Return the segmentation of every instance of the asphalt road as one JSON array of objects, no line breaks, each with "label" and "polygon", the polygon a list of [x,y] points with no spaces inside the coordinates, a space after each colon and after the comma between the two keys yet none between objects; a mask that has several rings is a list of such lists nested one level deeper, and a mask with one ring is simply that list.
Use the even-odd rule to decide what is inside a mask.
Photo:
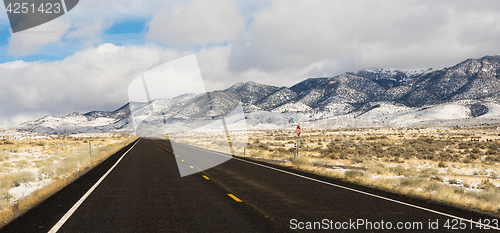
[{"label": "asphalt road", "polygon": [[[298,231],[290,228],[308,227],[307,222],[321,222],[310,227],[323,228],[343,228],[351,231],[384,232],[403,232],[397,226],[409,227],[408,232],[476,232],[484,230],[469,222],[452,220],[454,216],[472,220],[487,219],[494,223],[492,217],[426,201],[393,194],[271,165],[234,158],[220,165],[192,175],[181,177],[176,161],[187,169],[202,169],[207,159],[196,155],[209,153],[213,156],[228,156],[187,146],[176,146],[176,155],[171,153],[171,145],[164,140],[142,138],[127,154],[123,155],[132,145],[128,146],[44,202],[3,228],[0,232],[48,232],[122,156],[123,158],[62,225],[57,232],[275,232]],[[450,227],[467,228],[462,230],[446,229],[447,220]],[[439,229],[430,231],[429,222]]]}]

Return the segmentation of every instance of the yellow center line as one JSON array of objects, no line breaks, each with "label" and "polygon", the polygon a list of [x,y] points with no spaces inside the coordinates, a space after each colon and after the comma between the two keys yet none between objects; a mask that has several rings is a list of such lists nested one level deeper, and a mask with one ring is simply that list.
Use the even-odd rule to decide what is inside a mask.
[{"label": "yellow center line", "polygon": [[237,202],[242,202],[242,200],[241,200],[232,194],[228,194],[228,196],[229,196],[235,200]]},{"label": "yellow center line", "polygon": [[210,178],[205,175],[202,176],[207,180],[210,180]]},{"label": "yellow center line", "polygon": [[193,166],[189,166],[191,168],[195,168]]},{"label": "yellow center line", "polygon": [[184,162],[184,160],[180,160],[183,162]]},{"label": "yellow center line", "polygon": [[174,152],[166,148],[160,144],[154,141],[152,141],[161,147],[174,155]]}]

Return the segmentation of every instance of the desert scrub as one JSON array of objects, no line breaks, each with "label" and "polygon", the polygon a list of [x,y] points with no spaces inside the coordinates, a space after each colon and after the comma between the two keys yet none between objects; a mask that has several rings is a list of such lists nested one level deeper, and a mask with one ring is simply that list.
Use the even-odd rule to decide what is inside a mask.
[{"label": "desert scrub", "polygon": [[307,158],[303,156],[300,156],[292,160],[292,164],[296,166],[313,166],[313,163]]},{"label": "desert scrub", "polygon": [[464,194],[466,192],[466,188],[457,186],[454,186],[452,190],[454,193],[460,194]]},{"label": "desert scrub", "polygon": [[41,168],[49,165],[50,163],[46,160],[37,160],[33,161],[35,167],[37,168]]},{"label": "desert scrub", "polygon": [[400,185],[403,186],[417,187],[421,186],[422,180],[418,179],[415,179],[403,177],[401,178],[400,179]]},{"label": "desert scrub", "polygon": [[57,166],[56,164],[50,164],[52,165],[45,166],[38,171],[40,175],[45,175],[47,177],[51,177],[56,174]]},{"label": "desert scrub", "polygon": [[318,159],[311,161],[315,164],[313,165],[322,164],[334,164],[332,163],[333,161],[334,160],[323,158],[319,159]]},{"label": "desert scrub", "polygon": [[29,163],[30,162],[25,159],[21,159],[23,160],[16,161],[14,167],[20,169],[22,169],[28,167]]},{"label": "desert scrub", "polygon": [[[394,190],[399,193],[411,193],[417,196],[459,204],[467,208],[473,208],[491,211],[499,214],[500,201],[496,202],[492,194],[497,189],[492,185],[499,185],[498,175],[500,158],[499,146],[500,136],[496,126],[490,127],[417,127],[385,129],[381,128],[365,130],[361,129],[327,129],[306,131],[301,141],[301,156],[308,158],[316,165],[301,169],[325,175],[360,183]],[[293,154],[294,132],[290,130],[284,131],[252,131],[246,153],[247,157],[255,152],[262,153],[264,157],[278,159],[277,154]],[[361,176],[359,170],[348,172],[342,169],[327,169],[320,164],[361,167],[366,171]],[[359,138],[361,134],[367,140],[361,145],[340,141],[348,136],[352,138]],[[470,141],[472,136],[481,136],[480,142]],[[259,146],[262,144],[268,145],[267,149]],[[374,176],[368,179],[366,174]],[[490,178],[489,183],[483,180]],[[268,135],[272,135],[272,139],[268,139]],[[259,137],[258,143],[253,141]],[[474,172],[478,176],[471,176]]]},{"label": "desert scrub", "polygon": [[432,182],[430,183],[429,183],[427,187],[426,186],[425,190],[433,192],[433,191],[437,192],[443,189],[444,185],[439,182]]},{"label": "desert scrub", "polygon": [[354,164],[362,163],[366,160],[360,156],[355,156],[351,158],[351,163]]},{"label": "desert scrub", "polygon": [[390,169],[392,173],[399,176],[399,175],[403,175],[407,170],[401,165],[398,165]]},{"label": "desert scrub", "polygon": [[450,184],[458,184],[459,182],[457,179],[453,178],[451,179],[449,179],[448,182]]},{"label": "desert scrub", "polygon": [[268,156],[272,159],[286,160],[290,160],[292,156],[288,155],[290,154],[281,153],[277,152],[279,153],[273,153]]},{"label": "desert scrub", "polygon": [[57,174],[64,174],[72,172],[76,170],[79,166],[79,159],[75,156],[73,157],[68,157],[59,162],[56,169]]},{"label": "desert scrub", "polygon": [[356,170],[349,170],[345,172],[345,176],[347,179],[351,179],[361,177],[364,175],[364,172]]},{"label": "desert scrub", "polygon": [[500,204],[500,191],[497,189],[492,189],[488,190],[483,190],[483,191],[476,194],[476,198],[479,200],[480,200],[491,203],[495,203],[498,205],[499,202]]},{"label": "desert scrub", "polygon": [[250,157],[258,158],[262,158],[263,156],[264,155],[260,152],[257,152],[250,154]]},{"label": "desert scrub", "polygon": [[387,169],[386,169],[384,164],[380,163],[369,163],[365,165],[366,170],[374,174],[381,175],[386,175],[388,173]]},{"label": "desert scrub", "polygon": [[494,189],[497,187],[488,179],[482,181],[481,182],[478,186],[479,189],[490,190],[490,189]]},{"label": "desert scrub", "polygon": [[0,175],[0,189],[8,189],[13,187],[17,187],[22,184],[25,183],[35,181],[35,177],[33,172],[27,171],[22,171],[24,172],[9,173]]},{"label": "desert scrub", "polygon": [[[2,145],[0,155],[0,228],[12,218],[12,216],[21,211],[25,210],[35,205],[40,201],[54,193],[78,177],[81,173],[82,168],[91,167],[114,153],[124,146],[132,142],[136,138],[124,135],[115,137],[97,138],[92,138],[92,141],[103,141],[102,146],[93,147],[93,156],[89,157],[88,144],[80,143],[85,139],[60,136],[55,136],[50,139],[44,140],[37,140],[23,139],[22,143],[18,140],[13,141],[13,144]],[[8,194],[9,190],[27,183],[41,181],[47,186],[43,187],[26,196],[14,198]],[[29,154],[9,154],[14,150],[25,151],[29,151]],[[37,169],[37,171],[27,171],[26,168]],[[18,203],[15,208],[12,203]]]},{"label": "desert scrub", "polygon": [[11,201],[12,197],[8,192],[4,191],[0,191],[0,211],[2,210],[10,204],[10,199]]},{"label": "desert scrub", "polygon": [[35,176],[33,172],[27,171],[17,173],[14,177],[13,176],[14,180],[12,184],[15,187],[17,187],[24,183],[32,182],[35,181]]},{"label": "desert scrub", "polygon": [[9,154],[3,151],[0,151],[0,162],[7,160],[11,159],[10,158]]}]

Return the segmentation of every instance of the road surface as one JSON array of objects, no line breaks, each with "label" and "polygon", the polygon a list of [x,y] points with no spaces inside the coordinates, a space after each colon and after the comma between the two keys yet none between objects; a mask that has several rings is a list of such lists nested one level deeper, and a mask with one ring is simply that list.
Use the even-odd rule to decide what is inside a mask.
[{"label": "road surface", "polygon": [[[51,230],[59,232],[278,232],[295,231],[310,226],[316,229],[337,228],[355,232],[400,232],[407,228],[409,232],[429,232],[431,227],[439,227],[432,232],[458,232],[452,229],[446,229],[446,220],[450,227],[467,228],[459,232],[476,232],[481,231],[476,225],[465,221],[452,220],[456,217],[475,220],[484,219],[494,220],[489,216],[368,188],[272,165],[235,158],[213,168],[181,178],[176,161],[190,169],[197,169],[204,161],[195,155],[210,153],[214,156],[229,156],[187,146],[176,147],[175,156],[168,141],[143,138],[123,149],[95,168],[36,207],[0,230],[2,232],[47,232]],[[77,208],[70,209],[94,186],[95,187]],[[63,216],[67,217],[67,221],[60,221]],[[105,178],[100,179],[112,168]]]}]

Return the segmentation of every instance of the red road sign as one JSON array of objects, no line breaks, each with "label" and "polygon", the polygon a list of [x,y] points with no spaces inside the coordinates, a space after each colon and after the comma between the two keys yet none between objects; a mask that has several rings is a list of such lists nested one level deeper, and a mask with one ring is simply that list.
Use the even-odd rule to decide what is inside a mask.
[{"label": "red road sign", "polygon": [[296,129],[296,133],[298,137],[299,137],[301,133],[301,129],[299,124]]}]

